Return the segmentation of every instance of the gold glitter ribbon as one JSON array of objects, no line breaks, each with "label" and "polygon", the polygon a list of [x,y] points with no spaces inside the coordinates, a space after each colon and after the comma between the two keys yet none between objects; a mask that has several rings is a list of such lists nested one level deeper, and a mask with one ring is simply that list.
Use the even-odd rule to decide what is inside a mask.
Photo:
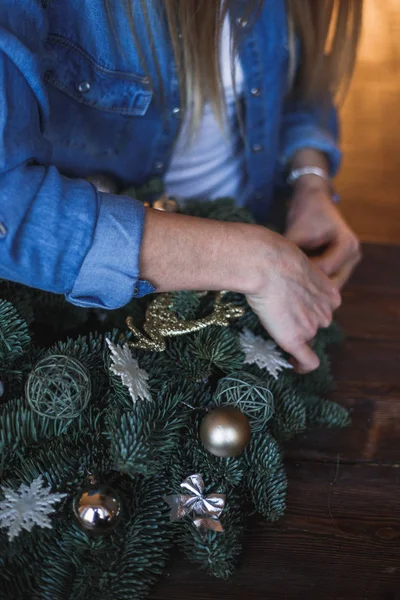
[{"label": "gold glitter ribbon", "polygon": [[201,330],[213,325],[222,326],[228,326],[231,319],[241,317],[244,313],[244,309],[231,303],[222,303],[223,292],[216,294],[213,311],[210,315],[202,318],[191,320],[181,320],[171,309],[171,296],[168,294],[159,294],[149,305],[146,311],[145,322],[143,328],[145,333],[141,332],[135,325],[132,317],[127,317],[126,322],[128,328],[134,335],[137,340],[127,342],[130,347],[159,352],[166,350],[166,338],[169,337],[183,335]]}]

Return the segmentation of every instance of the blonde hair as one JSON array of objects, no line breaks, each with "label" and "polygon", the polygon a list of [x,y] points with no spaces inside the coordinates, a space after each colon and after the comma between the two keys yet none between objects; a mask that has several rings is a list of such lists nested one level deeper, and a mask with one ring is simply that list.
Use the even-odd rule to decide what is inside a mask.
[{"label": "blonde hair", "polygon": [[[354,66],[361,25],[362,9],[362,0],[287,0],[289,44],[293,94],[304,100],[321,99],[328,95],[343,98],[349,84]],[[205,102],[210,101],[220,123],[224,112],[224,97],[222,89],[219,52],[223,23],[233,0],[162,0],[177,65],[183,104],[191,106],[192,130],[196,128],[201,118]],[[241,18],[249,23],[247,28],[232,28],[231,37],[232,57],[237,50],[242,38],[251,26],[262,7],[263,0],[247,0],[246,14]],[[159,80],[157,87],[162,96],[162,83],[147,11],[147,0],[139,0],[144,15]],[[294,74],[296,61],[295,40],[296,35],[301,41],[301,60],[296,78]],[[132,13],[129,13],[134,37],[138,40]]]}]

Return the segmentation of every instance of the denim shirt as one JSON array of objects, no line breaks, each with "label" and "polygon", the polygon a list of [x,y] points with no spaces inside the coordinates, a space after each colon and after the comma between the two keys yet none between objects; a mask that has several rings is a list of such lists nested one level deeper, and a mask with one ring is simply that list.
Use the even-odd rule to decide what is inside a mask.
[{"label": "denim shirt", "polygon": [[[122,0],[110,0],[111,21],[104,0],[41,0],[1,0],[0,10],[0,277],[64,295],[75,305],[114,309],[153,290],[150,284],[139,279],[139,259],[144,217],[143,204],[127,196],[100,192],[86,178],[95,173],[106,173],[116,180],[120,189],[141,184],[166,172],[182,116],[177,73],[172,47],[162,15],[162,0],[147,0],[159,69],[157,74],[139,2],[132,2],[134,20],[142,56],[138,52]],[[236,0],[230,14],[232,26],[238,28],[241,38],[239,53],[244,74],[245,152],[249,192],[245,202],[259,221],[265,219],[278,175],[296,151],[305,147],[317,149],[327,154],[333,175],[341,159],[336,144],[337,126],[335,109],[324,120],[317,106],[306,107],[287,101],[289,60],[285,0],[267,0],[253,26],[244,19],[246,1]]]}]

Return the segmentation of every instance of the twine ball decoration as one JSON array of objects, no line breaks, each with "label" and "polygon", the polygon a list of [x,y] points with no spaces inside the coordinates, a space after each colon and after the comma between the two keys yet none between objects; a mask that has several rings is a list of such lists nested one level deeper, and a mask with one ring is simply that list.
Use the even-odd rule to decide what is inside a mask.
[{"label": "twine ball decoration", "polygon": [[242,372],[238,372],[220,380],[213,399],[216,406],[233,406],[237,408],[247,415],[251,424],[252,431],[257,432],[261,431],[274,414],[274,398],[271,392],[261,379],[249,373]]},{"label": "twine ball decoration", "polygon": [[26,398],[31,408],[41,416],[56,419],[71,419],[77,417],[88,405],[91,395],[91,382],[89,374],[85,367],[77,359],[63,355],[53,355],[44,358],[37,363],[28,378],[26,385]]}]

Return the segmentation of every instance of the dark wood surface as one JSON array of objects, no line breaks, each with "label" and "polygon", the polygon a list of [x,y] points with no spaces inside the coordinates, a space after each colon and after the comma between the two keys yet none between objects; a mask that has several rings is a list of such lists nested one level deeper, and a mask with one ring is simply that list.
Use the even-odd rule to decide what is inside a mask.
[{"label": "dark wood surface", "polygon": [[345,430],[327,430],[310,432],[287,444],[286,459],[289,487],[286,515],[275,525],[266,524],[257,514],[248,521],[241,560],[236,574],[230,582],[223,582],[204,574],[178,554],[173,557],[163,578],[149,597],[153,600],[264,600],[296,599],[336,600],[396,600],[400,598],[400,247],[368,245],[364,248],[364,260],[344,294],[344,302],[338,314],[338,321],[344,327],[347,337],[345,344],[333,353],[333,368],[337,386],[331,397],[351,408],[353,425]]}]

